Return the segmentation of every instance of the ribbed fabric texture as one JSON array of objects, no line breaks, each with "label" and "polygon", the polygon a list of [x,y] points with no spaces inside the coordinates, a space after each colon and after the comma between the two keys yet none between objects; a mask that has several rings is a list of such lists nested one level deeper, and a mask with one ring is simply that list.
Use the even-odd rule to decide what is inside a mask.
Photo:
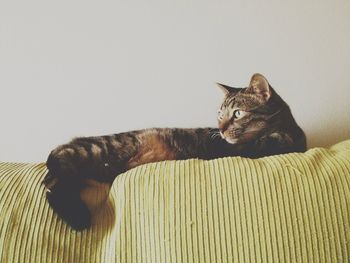
[{"label": "ribbed fabric texture", "polygon": [[304,154],[289,154],[253,160],[241,158],[226,158],[208,161],[197,160],[169,161],[144,165],[120,175],[113,185],[108,203],[101,209],[92,228],[81,232],[74,231],[52,212],[45,198],[44,188],[40,183],[46,172],[45,165],[0,163],[0,262],[173,262],[350,262],[350,141],[346,141],[328,149],[313,149]]}]

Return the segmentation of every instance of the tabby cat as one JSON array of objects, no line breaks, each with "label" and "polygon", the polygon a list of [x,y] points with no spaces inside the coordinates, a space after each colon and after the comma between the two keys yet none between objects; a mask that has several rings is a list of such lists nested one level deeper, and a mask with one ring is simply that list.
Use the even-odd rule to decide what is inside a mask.
[{"label": "tabby cat", "polygon": [[[168,128],[155,128],[97,137],[89,137],[77,138],[66,144],[59,146],[51,152],[46,163],[48,172],[43,182],[47,190],[47,199],[52,208],[70,225],[77,230],[83,230],[91,225],[91,213],[107,199],[110,187],[117,176],[127,170],[142,164],[166,160],[177,160],[193,158],[210,159],[231,156],[240,156],[254,158],[277,154],[293,152],[302,152],[306,150],[306,138],[303,131],[297,124],[292,115],[289,107],[274,90],[269,84],[265,77],[260,74],[253,74],[248,88],[234,88],[222,84],[218,84],[224,93],[224,100],[218,113],[218,128],[202,128],[190,129]],[[101,188],[105,188],[105,195],[97,199],[93,193]]]}]

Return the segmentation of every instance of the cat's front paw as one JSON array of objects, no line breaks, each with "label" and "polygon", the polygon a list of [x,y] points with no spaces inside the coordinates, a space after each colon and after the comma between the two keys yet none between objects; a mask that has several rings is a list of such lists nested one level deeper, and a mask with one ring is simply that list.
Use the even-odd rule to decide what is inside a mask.
[{"label": "cat's front paw", "polygon": [[69,181],[63,180],[58,180],[55,184],[51,189],[47,189],[46,195],[48,202],[54,211],[56,213],[69,225],[75,230],[80,231],[90,227],[91,223],[91,214],[86,204],[82,200],[79,193],[79,189],[71,185]]},{"label": "cat's front paw", "polygon": [[79,185],[81,181],[82,177],[79,171],[78,163],[75,159],[74,153],[71,148],[67,145],[62,145],[53,150],[49,155],[46,164],[48,171],[43,181],[48,193],[54,193],[57,191],[59,185],[58,182],[67,182],[67,187],[71,190]]},{"label": "cat's front paw", "polygon": [[57,148],[51,152],[47,160],[46,164],[48,172],[43,181],[44,184],[47,191],[46,197],[50,205],[57,214],[67,223],[76,230],[82,230],[89,227],[91,223],[91,214],[86,204],[82,200],[80,196],[80,192],[82,185],[82,177],[79,173],[79,169],[74,161],[74,156],[71,149],[68,145],[57,147]]},{"label": "cat's front paw", "polygon": [[107,200],[111,183],[99,182],[90,176],[94,171],[87,166],[87,161],[82,160],[80,155],[69,144],[58,147],[50,153],[46,163],[48,172],[43,181],[44,186],[47,190],[47,198],[50,205],[57,214],[73,228],[77,230],[82,230],[88,228],[91,224],[91,217],[95,210],[102,205]]}]

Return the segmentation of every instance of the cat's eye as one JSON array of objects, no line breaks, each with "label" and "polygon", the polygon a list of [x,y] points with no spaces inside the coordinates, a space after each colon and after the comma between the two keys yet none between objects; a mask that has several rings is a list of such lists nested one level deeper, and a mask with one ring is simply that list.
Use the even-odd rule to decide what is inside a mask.
[{"label": "cat's eye", "polygon": [[243,116],[243,112],[240,110],[235,110],[233,113],[234,118],[237,119],[241,118]]}]

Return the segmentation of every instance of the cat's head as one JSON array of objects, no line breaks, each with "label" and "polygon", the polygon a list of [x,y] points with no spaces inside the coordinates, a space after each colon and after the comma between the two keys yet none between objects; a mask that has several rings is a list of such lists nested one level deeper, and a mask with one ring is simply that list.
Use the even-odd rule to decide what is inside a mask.
[{"label": "cat's head", "polygon": [[221,84],[218,83],[218,85],[224,93],[224,100],[218,112],[218,124],[221,137],[231,144],[243,143],[254,140],[271,126],[271,118],[277,114],[284,107],[288,107],[275,92],[271,87],[266,79],[263,75],[256,73],[251,78],[249,86],[245,88],[236,88]]}]

